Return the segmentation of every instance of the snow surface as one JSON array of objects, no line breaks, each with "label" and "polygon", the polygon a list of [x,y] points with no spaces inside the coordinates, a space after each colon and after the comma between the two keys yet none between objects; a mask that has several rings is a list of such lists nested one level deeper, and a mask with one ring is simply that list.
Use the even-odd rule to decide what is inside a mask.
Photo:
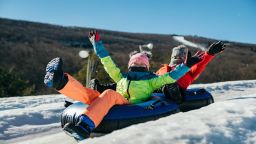
[{"label": "snow surface", "polygon": [[[222,143],[227,144],[231,143],[238,144],[242,143],[251,144],[256,144],[256,80],[251,80],[247,81],[237,81],[206,84],[200,84],[192,85],[191,88],[204,88],[213,94],[215,103],[197,110],[171,115],[157,120],[130,126],[103,136],[86,139],[79,143],[86,144],[88,143],[93,144],[132,144],[136,143],[145,144],[157,144],[182,143],[199,144],[210,143],[217,144]],[[4,98],[0,98],[0,144],[4,143],[29,144],[72,144],[77,142],[65,134],[60,128],[59,117],[65,106],[63,106],[65,97],[62,95],[45,95],[41,96],[20,97]]]}]

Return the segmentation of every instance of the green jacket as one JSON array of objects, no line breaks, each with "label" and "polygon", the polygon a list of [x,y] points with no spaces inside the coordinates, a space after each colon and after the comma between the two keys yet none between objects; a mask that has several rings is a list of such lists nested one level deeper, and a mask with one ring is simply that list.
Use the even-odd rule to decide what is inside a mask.
[{"label": "green jacket", "polygon": [[132,72],[122,73],[118,67],[115,64],[104,47],[103,43],[101,41],[96,43],[94,46],[96,53],[100,58],[105,70],[109,75],[117,84],[116,91],[119,93],[132,103],[139,103],[148,100],[151,96],[152,92],[157,89],[158,89],[166,84],[174,83],[175,81],[181,77],[187,72],[189,71],[189,69],[186,65],[182,64],[178,66],[172,71],[161,76],[156,75],[155,73],[149,72]]}]

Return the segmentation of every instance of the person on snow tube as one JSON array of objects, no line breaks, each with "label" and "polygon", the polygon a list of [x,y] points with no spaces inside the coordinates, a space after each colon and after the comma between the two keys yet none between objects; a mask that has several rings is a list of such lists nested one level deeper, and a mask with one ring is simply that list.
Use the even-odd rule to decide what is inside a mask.
[{"label": "person on snow tube", "polygon": [[46,70],[46,74],[44,79],[44,83],[49,87],[55,88],[59,93],[63,94],[68,97],[81,102],[88,104],[88,107],[85,109],[83,114],[78,117],[68,118],[69,123],[63,127],[64,131],[67,126],[70,130],[71,129],[84,138],[88,138],[91,132],[98,126],[112,106],[116,105],[133,104],[143,102],[149,99],[153,91],[167,84],[175,83],[182,76],[189,71],[192,66],[200,61],[200,59],[196,59],[192,57],[188,57],[185,64],[176,65],[175,69],[170,72],[163,75],[159,76],[149,71],[150,66],[149,63],[149,57],[146,53],[142,52],[138,53],[134,53],[131,57],[129,61],[128,66],[129,71],[126,73],[121,73],[120,69],[115,65],[108,52],[106,51],[97,31],[90,31],[88,37],[93,46],[95,52],[100,59],[106,71],[113,80],[117,83],[116,90],[107,89],[101,93],[95,90],[85,87],[70,75],[68,73],[64,73],[62,69],[62,59],[58,57],[50,61],[47,65]]},{"label": "person on snow tube", "polygon": [[[220,41],[214,43],[210,45],[207,51],[197,51],[195,55],[194,54],[193,59],[200,59],[201,61],[193,66],[191,68],[189,72],[188,72],[174,83],[170,84],[167,84],[161,88],[161,90],[167,98],[168,98],[174,101],[179,104],[183,102],[184,100],[185,92],[189,85],[191,85],[199,76],[203,71],[208,63],[213,59],[215,55],[223,51],[225,47],[224,43]],[[178,65],[185,62],[187,58],[188,57],[186,56],[191,57],[191,53],[189,52],[187,47],[183,45],[179,45],[179,46],[173,48],[171,58],[171,60],[169,64],[163,64],[161,68],[155,73],[158,75],[163,75],[173,70]],[[99,91],[103,91],[106,89],[113,89],[117,88],[115,83],[105,84],[100,84],[98,80],[97,79],[93,79],[90,84],[90,87]]]},{"label": "person on snow tube", "polygon": [[[204,52],[202,51],[197,51],[196,53],[193,57],[197,58],[201,60],[200,62],[191,67],[190,71],[188,72],[174,83],[165,85],[162,89],[162,91],[165,95],[167,97],[179,103],[180,103],[184,100],[185,92],[189,85],[191,85],[199,76],[203,71],[209,62],[213,59],[215,55],[223,51],[225,47],[224,43],[220,41],[214,43],[209,46],[208,50]],[[163,64],[161,68],[155,73],[158,75],[163,75],[168,72],[172,71],[176,66],[185,61],[186,57],[186,55],[190,56],[191,54],[188,50],[188,48],[183,45],[180,45],[180,46],[173,48],[170,64]]]}]

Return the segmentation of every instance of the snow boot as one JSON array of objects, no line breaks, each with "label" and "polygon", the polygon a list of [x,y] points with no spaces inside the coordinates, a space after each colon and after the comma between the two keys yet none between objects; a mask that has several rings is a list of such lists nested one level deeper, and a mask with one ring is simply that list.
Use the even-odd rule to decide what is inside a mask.
[{"label": "snow boot", "polygon": [[74,138],[75,140],[80,141],[81,141],[90,137],[90,133],[88,131],[84,131],[84,129],[75,125],[71,123],[68,123],[64,125],[63,129],[66,134]]},{"label": "snow boot", "polygon": [[85,132],[90,133],[95,129],[95,124],[94,123],[87,115],[83,114],[82,114],[79,119],[78,123],[75,125],[77,126],[84,130]]},{"label": "snow boot", "polygon": [[66,84],[67,82],[67,77],[65,77],[62,69],[62,65],[63,63],[61,58],[58,57],[53,59],[47,64],[46,69],[46,73],[44,78],[44,82],[48,87],[52,87],[58,90],[62,89]]},{"label": "snow boot", "polygon": [[74,116],[72,119],[71,117],[66,119],[67,123],[63,126],[63,131],[64,129],[65,133],[72,137],[73,137],[77,140],[80,141],[82,140],[90,137],[90,133],[94,130],[95,126],[93,121],[87,116],[83,114],[79,117]]}]

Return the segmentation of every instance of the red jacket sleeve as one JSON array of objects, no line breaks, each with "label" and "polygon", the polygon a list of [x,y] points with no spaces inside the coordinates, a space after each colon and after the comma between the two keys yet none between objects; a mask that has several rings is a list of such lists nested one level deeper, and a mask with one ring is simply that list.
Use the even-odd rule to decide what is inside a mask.
[{"label": "red jacket sleeve", "polygon": [[202,61],[193,66],[192,67],[188,73],[187,73],[177,81],[177,82],[182,89],[185,90],[186,90],[189,85],[193,83],[193,82],[201,73],[205,68],[208,63],[212,60],[214,56],[210,55],[206,52],[205,51]]},{"label": "red jacket sleeve", "polygon": [[190,72],[189,72],[191,76],[193,79],[193,80],[197,79],[197,78],[205,68],[208,63],[215,57],[211,55],[206,52],[205,52],[204,56],[201,62],[198,63],[191,67]]},{"label": "red jacket sleeve", "polygon": [[[193,82],[201,73],[205,68],[208,63],[212,60],[214,56],[210,55],[206,52],[205,51],[202,61],[198,63],[191,68],[189,72],[188,72],[182,77],[178,80],[177,81],[177,82],[182,89],[186,90],[189,85],[193,83]],[[168,64],[164,64],[156,73],[158,75],[162,75],[172,70],[172,66],[171,68]]]}]

